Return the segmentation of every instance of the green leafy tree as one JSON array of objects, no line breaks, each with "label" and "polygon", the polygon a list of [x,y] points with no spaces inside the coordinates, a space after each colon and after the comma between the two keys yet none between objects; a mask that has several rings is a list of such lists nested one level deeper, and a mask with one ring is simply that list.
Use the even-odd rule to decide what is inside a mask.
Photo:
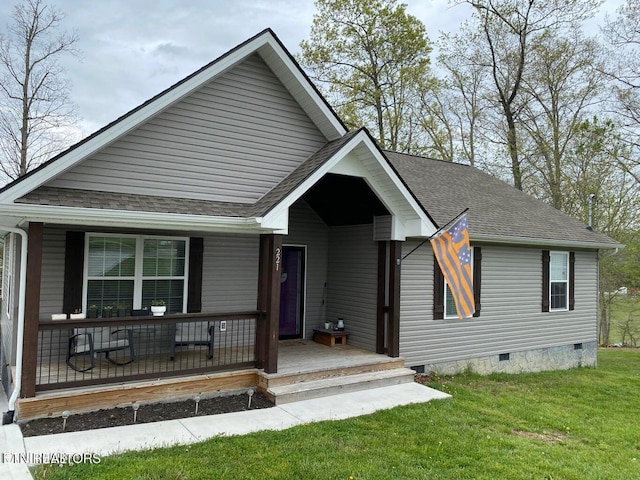
[{"label": "green leafy tree", "polygon": [[309,39],[301,43],[300,63],[316,81],[348,125],[352,127],[367,126],[383,148],[398,151],[413,151],[420,146],[421,133],[418,107],[421,94],[433,86],[429,55],[432,49],[423,24],[415,17],[406,13],[406,5],[400,4],[395,0],[316,0],[315,4],[317,11],[314,15]]}]

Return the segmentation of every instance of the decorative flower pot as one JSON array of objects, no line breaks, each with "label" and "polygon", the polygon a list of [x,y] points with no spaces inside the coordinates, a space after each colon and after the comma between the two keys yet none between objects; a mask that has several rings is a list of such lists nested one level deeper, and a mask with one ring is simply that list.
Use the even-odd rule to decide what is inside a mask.
[{"label": "decorative flower pot", "polygon": [[85,319],[86,317],[84,313],[72,313],[74,314],[70,314],[70,319]]},{"label": "decorative flower pot", "polygon": [[67,318],[67,314],[61,313],[63,314],[52,314],[51,317],[52,320],[66,320]]},{"label": "decorative flower pot", "polygon": [[151,306],[151,311],[154,316],[163,316],[166,311],[166,306]]}]

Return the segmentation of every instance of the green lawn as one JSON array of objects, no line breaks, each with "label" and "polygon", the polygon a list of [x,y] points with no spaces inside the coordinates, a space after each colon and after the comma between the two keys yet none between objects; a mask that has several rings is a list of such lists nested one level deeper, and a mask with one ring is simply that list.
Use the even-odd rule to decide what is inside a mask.
[{"label": "green lawn", "polygon": [[38,471],[36,478],[59,479],[312,479],[531,479],[638,479],[640,473],[640,350],[606,349],[599,353],[599,367],[533,374],[480,376],[467,374],[451,378],[435,378],[431,386],[452,393],[453,399],[397,408],[354,419],[305,425],[279,432],[264,432],[237,437],[216,438],[196,445],[124,454],[102,459],[100,464],[69,467],[49,467]]},{"label": "green lawn", "polygon": [[[638,346],[640,346],[640,297],[633,298],[627,295],[622,295],[615,298],[612,304],[612,323],[610,331],[610,344],[614,344],[623,341],[623,330],[630,314],[632,314],[630,325],[630,333],[634,336]],[[631,340],[628,333],[624,341],[630,344]]]}]

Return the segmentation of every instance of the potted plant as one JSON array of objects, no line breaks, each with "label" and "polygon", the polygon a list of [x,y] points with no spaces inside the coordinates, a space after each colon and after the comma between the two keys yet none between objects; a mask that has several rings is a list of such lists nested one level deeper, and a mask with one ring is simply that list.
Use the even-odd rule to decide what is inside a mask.
[{"label": "potted plant", "polygon": [[78,308],[74,310],[74,313],[71,313],[69,316],[70,319],[85,319],[86,317],[86,315],[81,311],[82,310]]},{"label": "potted plant", "polygon": [[112,317],[113,313],[113,306],[109,305],[105,306],[104,305],[102,312],[102,317],[104,318],[108,318]]},{"label": "potted plant", "polygon": [[130,310],[126,304],[119,304],[117,308],[117,316],[120,317],[125,317],[130,315]]},{"label": "potted plant", "polygon": [[151,310],[153,315],[156,316],[163,316],[166,311],[166,304],[164,300],[160,299],[157,299],[152,301],[151,306]]},{"label": "potted plant", "polygon": [[97,305],[93,304],[88,307],[87,316],[89,318],[94,318],[94,319],[98,317],[98,309]]},{"label": "potted plant", "polygon": [[66,320],[67,318],[67,314],[62,313],[60,314],[52,314],[51,317],[52,320]]}]

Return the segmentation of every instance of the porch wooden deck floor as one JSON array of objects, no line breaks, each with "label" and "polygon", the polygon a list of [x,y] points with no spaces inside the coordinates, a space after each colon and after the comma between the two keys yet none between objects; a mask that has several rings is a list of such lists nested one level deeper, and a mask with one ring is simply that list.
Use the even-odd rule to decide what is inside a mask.
[{"label": "porch wooden deck floor", "polygon": [[288,375],[302,374],[322,370],[330,370],[347,368],[378,363],[383,364],[387,363],[391,360],[398,360],[390,357],[350,345],[344,345],[333,347],[326,346],[307,339],[280,340],[278,354],[278,373],[273,375],[283,376]]}]

